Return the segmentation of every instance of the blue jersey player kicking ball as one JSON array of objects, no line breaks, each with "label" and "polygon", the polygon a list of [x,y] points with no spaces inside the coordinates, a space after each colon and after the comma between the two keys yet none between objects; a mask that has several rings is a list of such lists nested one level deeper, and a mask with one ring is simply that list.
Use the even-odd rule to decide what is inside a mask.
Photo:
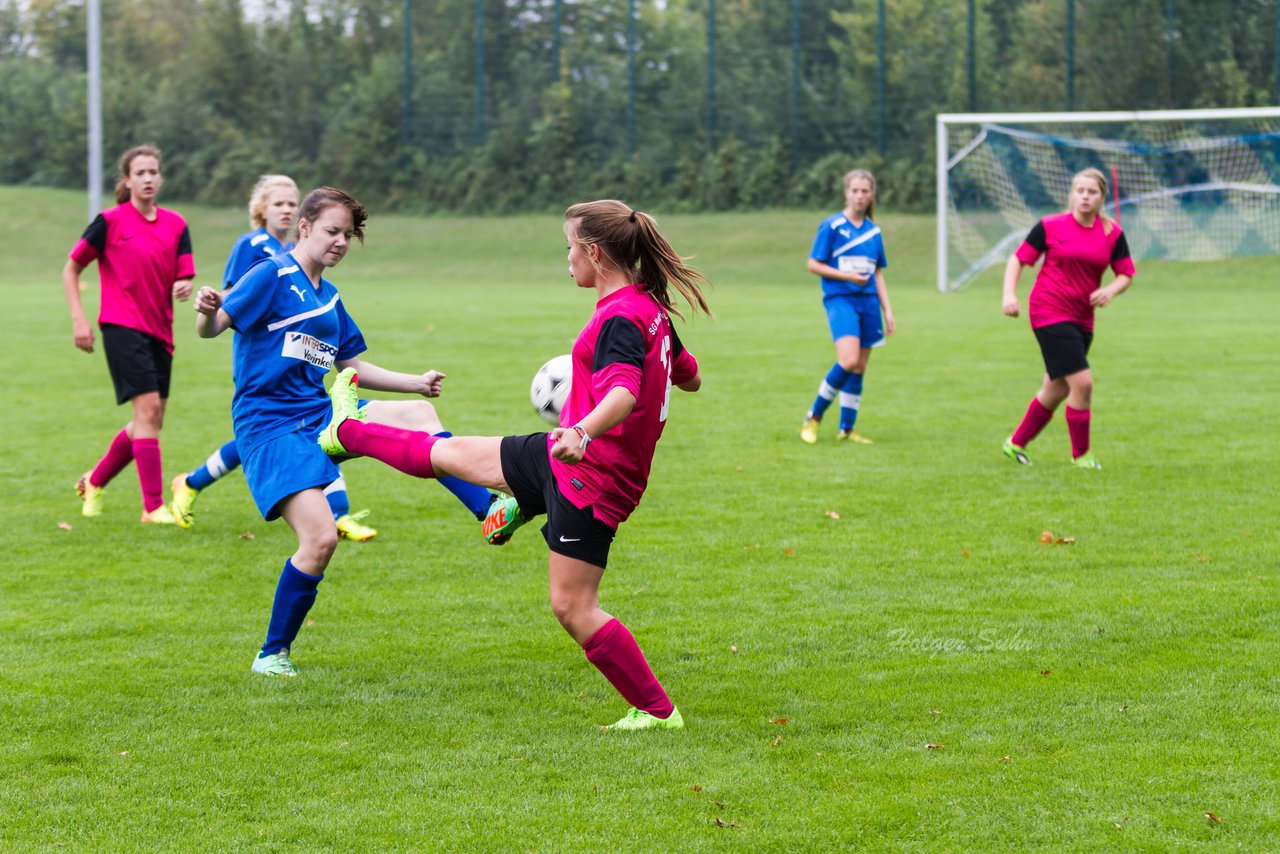
[{"label": "blue jersey player kicking ball", "polygon": [[[197,334],[207,339],[235,329],[233,424],[248,486],[265,520],[283,517],[298,537],[297,551],[285,561],[274,599],[266,640],[252,664],[253,672],[270,676],[297,676],[289,651],[311,606],[339,538],[323,489],[338,477],[338,469],[315,441],[331,415],[324,380],[331,368],[357,368],[366,388],[437,397],[445,374],[433,370],[420,374],[396,373],[359,358],[366,348],[362,334],[323,272],[342,261],[353,237],[362,240],[366,208],[345,192],[323,186],[306,195],[298,211],[298,240],[294,249],[257,264],[228,292],[203,287],[196,298]],[[433,406],[425,401],[360,401],[360,420],[440,435],[446,435]],[[440,480],[478,518],[484,517],[492,500],[491,492],[456,478]]]},{"label": "blue jersey player kicking ball", "polygon": [[854,429],[860,407],[863,379],[872,347],[880,346],[896,329],[883,271],[887,264],[880,227],[872,220],[876,188],[874,176],[868,170],[854,169],[844,176],[845,209],[825,219],[819,228],[806,266],[809,272],[821,277],[823,302],[836,352],[836,361],[821,382],[816,398],[800,430],[801,439],[808,444],[817,443],[820,421],[838,394],[840,402],[840,424],[836,439],[868,444],[872,442]]},{"label": "blue jersey player kicking ball", "polygon": [[[293,179],[284,175],[263,175],[253,188],[248,206],[250,221],[255,230],[241,235],[234,244],[223,275],[223,289],[230,289],[258,262],[289,251],[294,245],[290,238],[298,207],[299,191]],[[177,475],[171,483],[173,517],[181,528],[188,528],[194,523],[194,506],[200,492],[240,466],[242,460],[234,437],[215,450],[202,465],[189,472]],[[377,531],[361,522],[367,511],[351,515],[345,480],[341,475],[324,489],[340,538],[363,542],[376,537]]]}]

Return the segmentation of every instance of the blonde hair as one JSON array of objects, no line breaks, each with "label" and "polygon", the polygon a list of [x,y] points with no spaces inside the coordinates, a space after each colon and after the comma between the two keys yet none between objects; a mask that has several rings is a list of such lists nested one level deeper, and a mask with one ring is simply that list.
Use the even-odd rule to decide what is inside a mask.
[{"label": "blonde hair", "polygon": [[843,187],[847,192],[853,180],[860,178],[867,180],[871,186],[871,199],[865,212],[865,216],[870,219],[874,217],[874,207],[876,195],[876,180],[873,174],[869,170],[858,168],[847,172],[843,179]]},{"label": "blonde hair", "polygon": [[158,165],[162,155],[156,146],[149,144],[142,144],[129,149],[120,157],[118,177],[114,192],[117,203],[122,204],[130,200],[131,194],[127,186],[127,181],[130,174],[132,160],[140,156],[150,156],[157,159]]},{"label": "blonde hair", "polygon": [[298,187],[292,178],[284,175],[262,175],[253,187],[248,205],[248,212],[251,225],[255,228],[266,228],[266,206],[271,190],[281,187],[287,188],[293,191],[295,197],[299,195]]},{"label": "blonde hair", "polygon": [[[1090,179],[1097,182],[1105,204],[1108,190],[1108,182],[1103,172],[1096,168],[1090,167],[1077,172],[1071,179],[1071,188],[1079,179]],[[1098,215],[1102,221],[1104,234],[1109,235],[1116,225],[1115,221],[1104,213],[1100,207]],[[1068,203],[1068,209],[1072,208],[1069,198]]]},{"label": "blonde hair", "polygon": [[623,202],[615,200],[599,200],[572,205],[565,211],[564,220],[575,222],[575,239],[582,245],[597,244],[612,263],[629,274],[669,312],[683,318],[675,306],[668,286],[674,286],[694,310],[711,317],[711,312],[700,287],[700,283],[707,283],[705,276],[688,266],[659,231],[656,221],[649,215],[632,209]]}]

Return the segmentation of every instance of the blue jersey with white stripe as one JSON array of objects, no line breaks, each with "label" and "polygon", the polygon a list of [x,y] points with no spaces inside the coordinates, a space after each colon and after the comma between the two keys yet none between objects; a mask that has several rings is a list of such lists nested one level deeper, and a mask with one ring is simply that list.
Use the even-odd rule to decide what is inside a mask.
[{"label": "blue jersey with white stripe", "polygon": [[284,252],[257,264],[225,294],[222,306],[237,333],[233,347],[234,394],[232,412],[236,438],[242,457],[267,440],[297,430],[319,430],[328,419],[331,408],[323,380],[336,361],[352,359],[367,349],[359,329],[344,308],[336,288],[324,278],[316,288],[290,255]]},{"label": "blue jersey with white stripe", "polygon": [[293,242],[281,243],[263,227],[238,237],[229,256],[223,277],[223,288],[230,288],[258,261],[287,252],[293,248]]},{"label": "blue jersey with white stripe", "polygon": [[809,257],[842,271],[872,273],[864,285],[821,277],[824,296],[876,294],[874,271],[888,266],[880,229],[870,218],[864,218],[861,225],[856,226],[841,212],[826,218],[819,228]]}]

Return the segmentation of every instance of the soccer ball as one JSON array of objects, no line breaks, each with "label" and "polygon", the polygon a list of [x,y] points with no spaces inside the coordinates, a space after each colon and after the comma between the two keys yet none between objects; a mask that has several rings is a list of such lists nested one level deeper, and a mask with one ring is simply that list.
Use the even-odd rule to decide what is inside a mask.
[{"label": "soccer ball", "polygon": [[530,391],[530,396],[533,407],[542,418],[553,426],[559,426],[561,410],[568,396],[571,382],[572,364],[571,356],[567,354],[552,358],[540,367],[533,378]]}]

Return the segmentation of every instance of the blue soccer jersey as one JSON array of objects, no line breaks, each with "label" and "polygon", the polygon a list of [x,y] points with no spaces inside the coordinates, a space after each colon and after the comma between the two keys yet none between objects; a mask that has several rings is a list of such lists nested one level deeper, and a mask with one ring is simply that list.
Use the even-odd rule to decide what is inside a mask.
[{"label": "blue soccer jersey", "polygon": [[876,294],[874,271],[888,266],[880,229],[870,218],[865,218],[860,226],[856,226],[841,212],[826,218],[819,228],[809,258],[846,272],[870,273],[868,280],[864,285],[821,277],[824,296]]},{"label": "blue soccer jersey", "polygon": [[223,288],[231,288],[255,264],[263,259],[287,252],[295,245],[291,242],[282,244],[263,227],[238,237],[230,253],[223,276]]},{"label": "blue soccer jersey", "polygon": [[335,362],[354,358],[367,348],[359,329],[346,311],[334,286],[322,278],[319,287],[313,286],[291,255],[285,252],[253,267],[224,297],[222,308],[230,316],[236,335],[233,350],[234,395],[232,409],[235,434],[242,458],[268,440],[294,431],[319,430],[330,416],[330,403],[323,381]]}]

